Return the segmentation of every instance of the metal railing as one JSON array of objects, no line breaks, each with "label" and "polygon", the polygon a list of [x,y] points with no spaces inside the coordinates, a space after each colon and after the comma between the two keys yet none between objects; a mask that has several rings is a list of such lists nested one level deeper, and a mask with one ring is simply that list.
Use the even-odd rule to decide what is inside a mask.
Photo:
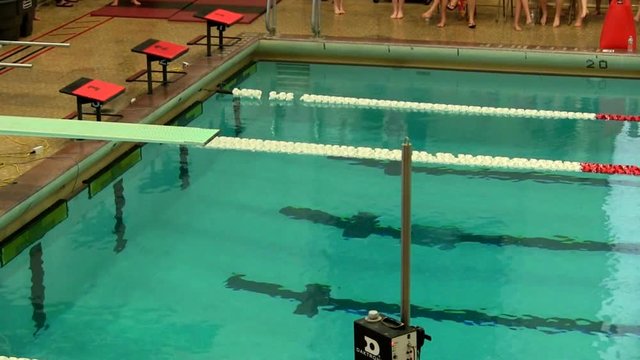
[{"label": "metal railing", "polygon": [[[18,41],[14,41],[0,40],[0,48],[5,45],[29,46],[52,47],[68,47],[71,45],[68,43],[60,43],[40,42]],[[33,66],[32,64],[14,63],[0,63],[0,68],[4,67],[23,68],[32,68]]]},{"label": "metal railing", "polygon": [[276,30],[276,6],[277,0],[267,0],[266,8],[265,21],[266,29],[270,37],[271,36],[275,36]]},{"label": "metal railing", "polygon": [[321,0],[312,0],[311,23],[311,30],[314,37],[316,38],[320,37],[320,6]]}]

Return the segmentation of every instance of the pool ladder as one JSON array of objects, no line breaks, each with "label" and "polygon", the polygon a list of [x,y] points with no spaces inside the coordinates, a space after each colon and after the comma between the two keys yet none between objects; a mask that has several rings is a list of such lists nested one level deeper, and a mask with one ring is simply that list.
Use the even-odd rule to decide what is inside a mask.
[{"label": "pool ladder", "polygon": [[319,38],[320,36],[320,6],[321,0],[312,0],[311,24],[311,28],[314,38]]},{"label": "pool ladder", "polygon": [[269,36],[275,36],[276,30],[276,6],[277,0],[267,0],[266,6],[265,23],[267,32]]},{"label": "pool ladder", "polygon": [[[276,6],[277,0],[267,0],[266,7],[265,20],[265,24],[268,35],[273,37],[276,33]],[[320,37],[320,6],[321,0],[312,0],[311,25],[312,34],[316,38]]]}]

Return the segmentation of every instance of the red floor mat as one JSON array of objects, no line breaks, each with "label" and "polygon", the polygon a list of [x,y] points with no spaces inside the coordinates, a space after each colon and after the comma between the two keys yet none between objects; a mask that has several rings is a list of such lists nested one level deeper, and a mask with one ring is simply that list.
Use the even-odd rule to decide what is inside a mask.
[{"label": "red floor mat", "polygon": [[191,4],[195,0],[139,0],[142,4],[142,6],[135,6],[130,3],[130,0],[119,0],[119,6],[112,6],[108,5],[90,13],[93,16],[125,17],[132,18],[146,18],[167,19],[176,14]]},{"label": "red floor mat", "polygon": [[250,24],[266,11],[266,0],[197,0],[179,12],[169,18],[170,21],[192,21],[203,22],[203,20],[195,17],[192,15],[199,11],[205,10],[211,10],[222,9],[238,13],[245,15],[244,16],[240,23],[245,24]]}]

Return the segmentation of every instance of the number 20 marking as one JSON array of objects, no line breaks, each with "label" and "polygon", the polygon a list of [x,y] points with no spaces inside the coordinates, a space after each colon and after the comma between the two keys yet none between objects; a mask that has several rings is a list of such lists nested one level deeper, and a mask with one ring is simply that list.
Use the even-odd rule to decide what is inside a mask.
[{"label": "number 20 marking", "polygon": [[[597,68],[604,70],[608,68],[608,64],[606,60],[599,60],[597,64]],[[596,67],[596,63],[595,61],[591,59],[587,59],[586,62],[586,68],[593,69],[595,69]]]}]

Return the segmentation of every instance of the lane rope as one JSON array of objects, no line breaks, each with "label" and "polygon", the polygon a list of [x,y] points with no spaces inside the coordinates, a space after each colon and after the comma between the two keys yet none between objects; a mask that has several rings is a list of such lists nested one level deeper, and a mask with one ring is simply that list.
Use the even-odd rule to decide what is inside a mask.
[{"label": "lane rope", "polygon": [[[633,165],[622,165],[591,163],[585,163],[569,161],[500,157],[481,155],[442,153],[431,154],[425,151],[413,151],[412,160],[417,163],[492,168],[501,168],[538,171],[595,173],[640,176],[640,167]],[[310,143],[238,138],[220,136],[215,138],[205,146],[205,148],[216,149],[249,151],[256,152],[294,154],[380,160],[401,161],[401,150],[392,150],[379,148],[357,147],[342,145],[331,145]]]},{"label": "lane rope", "polygon": [[[590,120],[635,121],[640,121],[640,116],[628,115],[581,112],[524,109],[516,108],[506,108],[483,106],[474,106],[419,102],[386,100],[364,98],[306,94],[302,94],[298,99],[304,106],[323,107],[345,107],[364,108],[387,109],[397,111],[458,113],[474,115],[484,115],[510,117],[559,119]],[[255,99],[260,99],[263,91],[254,89],[244,89],[234,88],[232,92],[235,97],[245,97]],[[270,91],[269,100],[287,102],[294,101],[295,95],[290,93]]]}]

